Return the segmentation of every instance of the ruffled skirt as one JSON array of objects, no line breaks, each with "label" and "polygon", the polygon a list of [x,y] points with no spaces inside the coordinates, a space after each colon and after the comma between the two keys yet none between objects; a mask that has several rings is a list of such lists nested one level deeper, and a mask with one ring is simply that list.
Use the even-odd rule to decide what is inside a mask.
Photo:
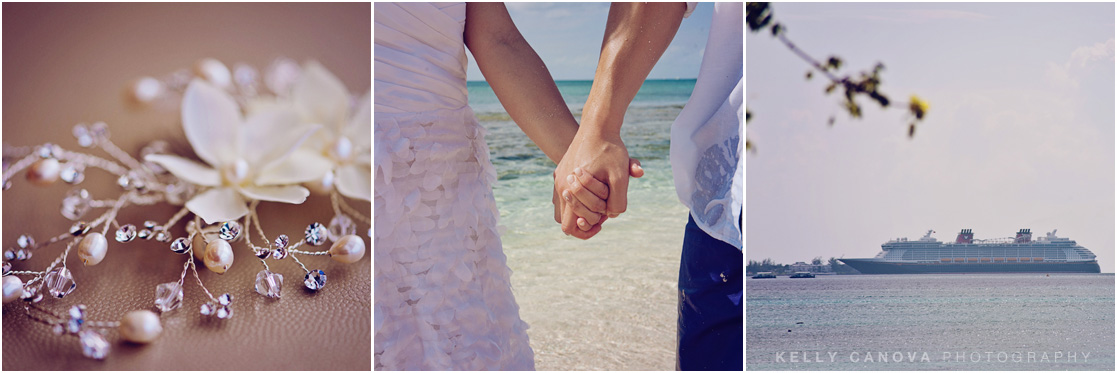
[{"label": "ruffled skirt", "polygon": [[376,114],[375,121],[375,276],[375,312],[374,363],[377,370],[530,370],[534,368],[533,353],[528,343],[527,325],[520,317],[511,289],[510,273],[497,231],[498,212],[492,192],[495,175],[484,139],[484,129],[477,122],[470,108],[403,114]]}]

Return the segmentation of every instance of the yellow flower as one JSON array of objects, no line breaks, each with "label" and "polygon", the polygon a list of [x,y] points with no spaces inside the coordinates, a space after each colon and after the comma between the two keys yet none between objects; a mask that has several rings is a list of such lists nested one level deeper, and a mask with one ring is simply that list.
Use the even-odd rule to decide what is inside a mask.
[{"label": "yellow flower", "polygon": [[928,110],[929,106],[926,102],[922,100],[916,95],[912,95],[909,101],[909,109],[916,118],[918,120],[922,120],[925,114]]}]

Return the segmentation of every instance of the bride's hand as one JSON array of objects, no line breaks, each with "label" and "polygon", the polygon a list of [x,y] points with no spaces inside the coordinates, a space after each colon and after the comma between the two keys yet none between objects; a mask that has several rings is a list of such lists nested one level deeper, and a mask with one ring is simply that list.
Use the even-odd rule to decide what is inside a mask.
[{"label": "bride's hand", "polygon": [[[610,187],[579,167],[564,178],[556,177],[553,192],[553,203],[555,207],[555,221],[563,224],[563,231],[570,235],[583,239],[587,239],[595,235],[601,230],[601,224],[608,219],[606,213]],[[644,172],[637,159],[629,159],[629,176],[638,178],[643,176]]]},{"label": "bride's hand", "polygon": [[[562,191],[562,197],[571,208],[577,220],[575,225],[583,231],[589,231],[592,227],[601,223],[607,218],[606,213],[609,188],[606,184],[579,168],[575,168],[574,173],[567,176],[567,183],[570,189]],[[638,178],[643,176],[644,172],[638,159],[630,158],[629,162],[630,176]]]}]

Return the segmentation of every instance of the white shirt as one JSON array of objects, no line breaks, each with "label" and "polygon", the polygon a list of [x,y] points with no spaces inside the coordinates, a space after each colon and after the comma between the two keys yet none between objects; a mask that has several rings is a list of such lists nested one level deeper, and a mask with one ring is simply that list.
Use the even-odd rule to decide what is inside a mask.
[{"label": "white shirt", "polygon": [[[688,102],[672,126],[670,157],[677,194],[681,202],[690,208],[690,214],[700,228],[713,237],[742,249],[742,229],[739,224],[743,207],[744,162],[740,159],[745,146],[742,132],[743,110],[743,11],[741,3],[715,3],[713,19],[700,70],[694,90]],[[687,3],[687,16],[693,11],[694,3]]]}]

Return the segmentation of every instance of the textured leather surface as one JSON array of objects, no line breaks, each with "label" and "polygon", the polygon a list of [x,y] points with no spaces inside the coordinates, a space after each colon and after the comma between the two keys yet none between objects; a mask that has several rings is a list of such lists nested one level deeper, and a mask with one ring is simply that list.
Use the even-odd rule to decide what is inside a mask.
[{"label": "textured leather surface", "polygon": [[[362,93],[370,89],[370,9],[368,4],[8,4],[3,4],[3,143],[10,145],[37,145],[49,141],[71,150],[79,149],[69,130],[76,123],[106,120],[115,142],[135,157],[144,143],[157,139],[169,139],[175,154],[192,155],[176,113],[129,109],[119,93],[128,81],[142,75],[161,75],[190,66],[200,57],[214,57],[228,63],[243,61],[261,68],[276,56],[319,60],[342,80],[351,92]],[[162,316],[164,332],[153,344],[141,345],[124,342],[115,330],[106,335],[113,350],[103,362],[83,357],[76,336],[55,336],[48,327],[25,317],[20,300],[3,306],[3,370],[371,370],[371,246],[366,224],[360,223],[357,230],[366,243],[366,257],[354,264],[341,264],[324,257],[300,257],[309,269],[321,268],[329,276],[325,288],[313,294],[302,285],[303,271],[290,259],[268,264],[285,277],[282,300],[271,300],[254,292],[254,278],[262,267],[241,241],[234,244],[235,262],[225,275],[214,274],[198,262],[200,277],[215,296],[227,292],[234,296],[232,319],[224,320],[199,315],[198,309],[207,299],[191,274],[186,277],[183,306]],[[41,305],[61,313],[76,303],[87,305],[87,320],[116,321],[129,310],[152,309],[156,284],[177,281],[186,257],[170,252],[168,243],[138,240],[125,244],[114,241],[110,230],[108,254],[100,264],[85,268],[72,251],[67,262],[78,288],[64,299],[46,298]],[[65,231],[70,224],[57,209],[69,186],[61,183],[46,187],[33,187],[19,175],[13,188],[3,192],[2,248],[12,247],[20,233],[29,233],[40,241]],[[262,203],[259,209],[267,235],[287,234],[296,242],[309,222],[327,223],[332,215],[328,197],[314,195],[302,206]],[[117,221],[139,225],[146,219],[165,222],[178,208],[164,205],[126,208]],[[96,199],[115,198],[119,190],[107,173],[90,169],[83,184]],[[38,250],[30,261],[16,263],[17,270],[42,270],[65,248],[62,243]],[[370,203],[349,203],[371,217]],[[176,237],[185,234],[181,223],[171,231]],[[91,219],[103,210],[93,210],[83,218]]]}]

